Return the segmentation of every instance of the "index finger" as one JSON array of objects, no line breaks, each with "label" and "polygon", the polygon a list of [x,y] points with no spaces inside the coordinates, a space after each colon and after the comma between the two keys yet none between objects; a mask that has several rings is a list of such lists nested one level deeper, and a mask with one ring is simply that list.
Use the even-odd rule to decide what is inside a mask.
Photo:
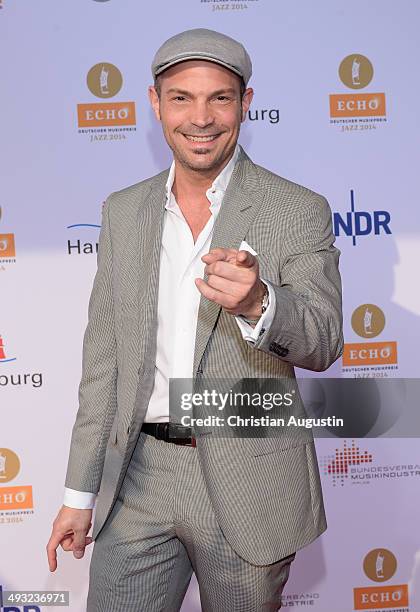
[{"label": "index finger", "polygon": [[228,261],[235,260],[238,251],[234,249],[228,248],[216,247],[218,248],[211,249],[207,254],[203,255],[201,259],[207,264],[213,263],[217,261]]},{"label": "index finger", "polygon": [[254,264],[256,259],[254,255],[250,252],[246,250],[241,250],[237,253],[236,260],[236,264],[242,267],[246,267],[251,268]]},{"label": "index finger", "polygon": [[50,572],[54,572],[57,567],[57,554],[56,550],[60,543],[64,534],[56,533],[51,535],[51,536],[47,545],[47,554]]},{"label": "index finger", "polygon": [[50,538],[46,548],[47,550],[47,554],[50,571],[54,571],[57,567],[57,555],[56,551],[61,541],[67,536],[72,535],[73,531],[72,529],[65,531],[53,531]]}]

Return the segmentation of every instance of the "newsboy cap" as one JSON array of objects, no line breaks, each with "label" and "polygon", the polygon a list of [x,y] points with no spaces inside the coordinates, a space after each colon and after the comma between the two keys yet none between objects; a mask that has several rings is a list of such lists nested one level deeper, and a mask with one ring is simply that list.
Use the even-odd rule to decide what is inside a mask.
[{"label": "newsboy cap", "polygon": [[230,37],[217,31],[202,28],[198,28],[182,32],[170,38],[163,43],[156,53],[152,63],[152,74],[154,78],[170,67],[183,61],[196,59],[210,61],[221,65],[234,72],[242,78],[246,86],[252,74],[252,65],[250,57],[242,44]]}]

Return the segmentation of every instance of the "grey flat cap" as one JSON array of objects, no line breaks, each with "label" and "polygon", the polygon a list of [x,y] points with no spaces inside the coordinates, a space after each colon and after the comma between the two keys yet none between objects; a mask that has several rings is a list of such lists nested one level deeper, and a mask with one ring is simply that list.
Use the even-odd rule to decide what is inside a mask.
[{"label": "grey flat cap", "polygon": [[252,74],[252,65],[250,57],[242,44],[227,35],[212,30],[199,28],[182,32],[170,38],[158,49],[152,63],[152,74],[154,78],[168,68],[183,61],[195,59],[207,60],[219,64],[241,76],[246,86]]}]

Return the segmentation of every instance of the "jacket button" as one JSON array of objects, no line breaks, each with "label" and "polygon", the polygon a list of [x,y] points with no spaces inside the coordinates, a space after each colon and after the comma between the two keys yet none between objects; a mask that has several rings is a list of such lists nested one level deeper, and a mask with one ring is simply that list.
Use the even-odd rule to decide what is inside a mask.
[{"label": "jacket button", "polygon": [[285,347],[282,346],[275,342],[271,342],[269,346],[269,350],[274,353],[281,357],[285,357],[288,354],[289,350]]}]

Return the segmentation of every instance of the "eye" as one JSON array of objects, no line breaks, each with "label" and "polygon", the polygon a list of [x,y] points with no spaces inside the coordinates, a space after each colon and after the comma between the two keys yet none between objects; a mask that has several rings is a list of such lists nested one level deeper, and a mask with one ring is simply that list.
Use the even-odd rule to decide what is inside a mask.
[{"label": "eye", "polygon": [[178,101],[183,101],[187,99],[183,96],[179,95],[180,96],[175,96],[173,99],[173,100]]},{"label": "eye", "polygon": [[222,101],[222,102],[230,100],[229,96],[221,95],[216,98],[218,101]]}]

